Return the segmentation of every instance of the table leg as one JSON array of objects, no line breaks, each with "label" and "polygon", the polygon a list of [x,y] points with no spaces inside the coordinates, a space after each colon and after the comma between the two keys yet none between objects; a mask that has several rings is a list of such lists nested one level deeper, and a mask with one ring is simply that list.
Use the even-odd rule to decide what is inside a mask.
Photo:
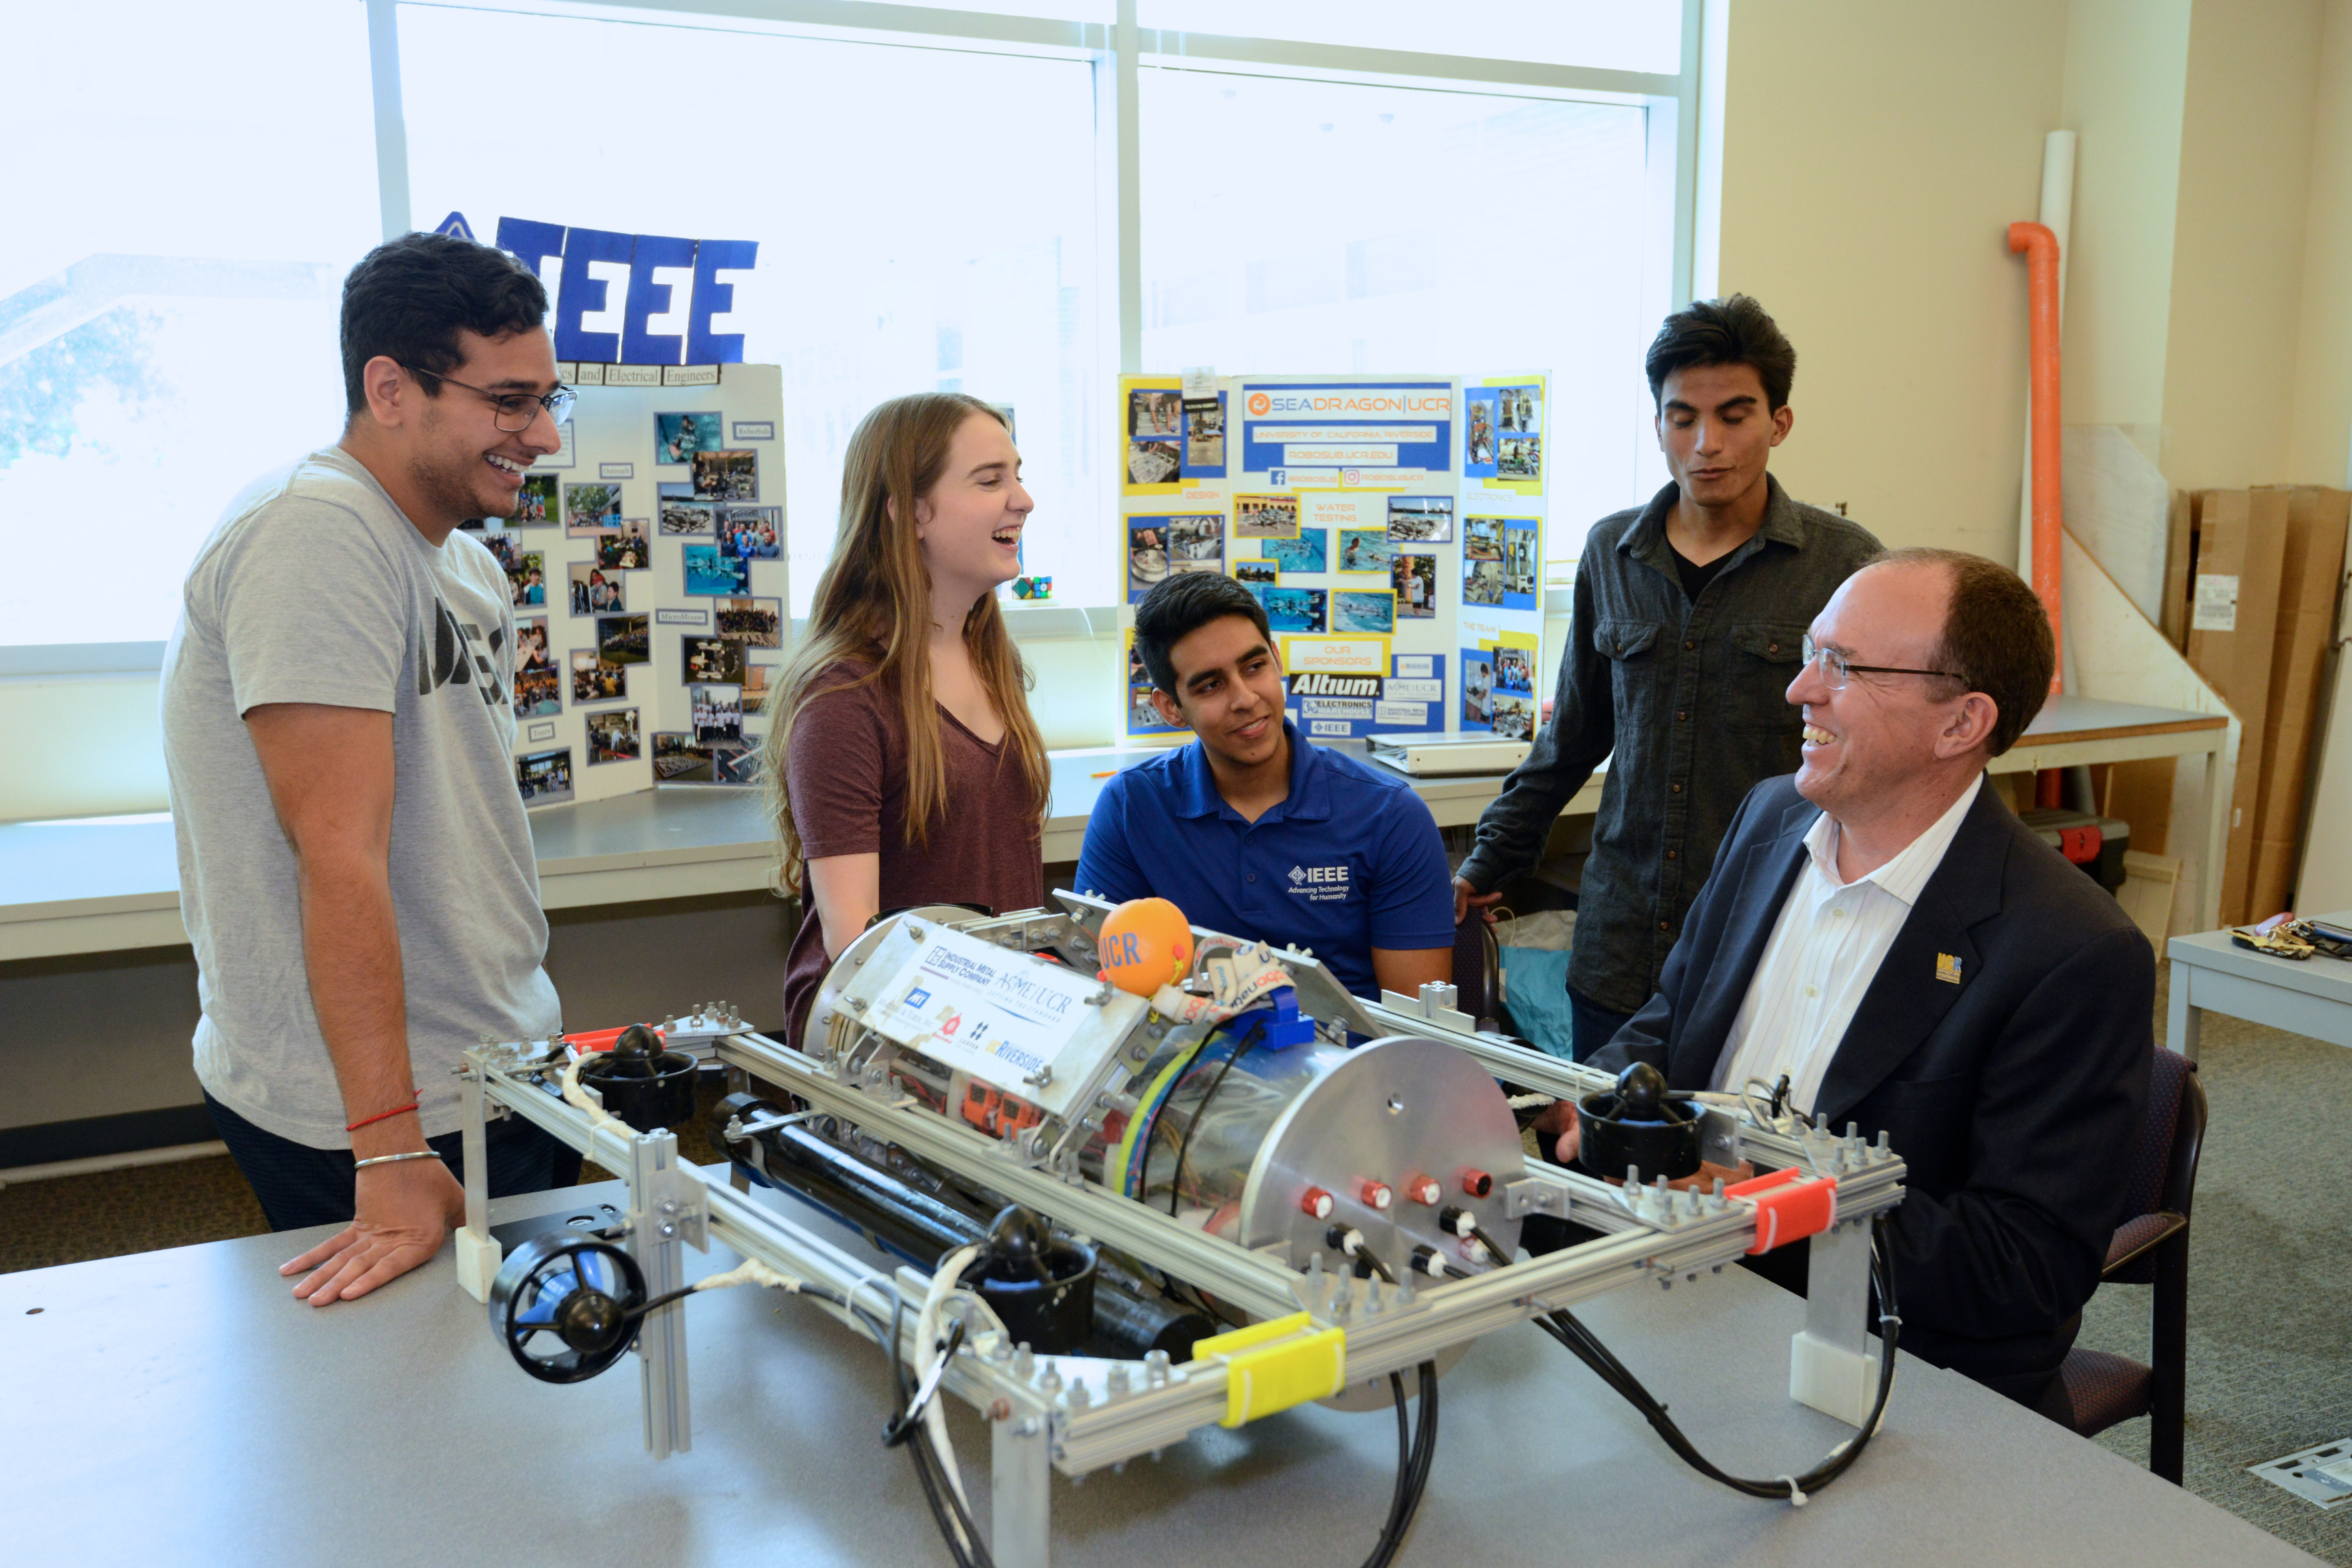
[{"label": "table leg", "polygon": [[2168,992],[2167,1047],[2194,1063],[2197,1059],[2202,1011],[2190,1001],[2194,966],[2177,961],[2172,962]]},{"label": "table leg", "polygon": [[1048,1568],[1050,1551],[1050,1455],[1046,1418],[1039,1414],[1019,1411],[992,1421],[992,1487],[991,1557],[1005,1568]]},{"label": "table leg", "polygon": [[2221,789],[2225,747],[2219,745],[2206,754],[2205,791],[2206,802],[2205,864],[2200,869],[2198,890],[2199,914],[2195,929],[2209,930],[2220,925],[2220,906],[2231,802]]},{"label": "table leg", "polygon": [[478,1059],[469,1058],[470,1071],[462,1092],[461,1143],[467,1221],[455,1237],[456,1273],[461,1287],[477,1300],[487,1301],[489,1288],[502,1261],[500,1244],[488,1231],[487,1093]]},{"label": "table leg", "polygon": [[[663,1176],[678,1164],[675,1135],[665,1129],[635,1135],[631,1139],[627,1215],[630,1248],[639,1265],[648,1297],[669,1294],[685,1285],[681,1223],[676,1216],[677,1202],[662,1198]],[[636,1345],[640,1364],[646,1447],[650,1456],[659,1459],[691,1450],[691,1421],[684,1300],[655,1310],[642,1321]]]},{"label": "table leg", "polygon": [[1809,1244],[1807,1327],[1791,1340],[1790,1398],[1858,1427],[1866,1420],[1875,1389],[1879,1356],[1873,1352],[1868,1332],[1870,1232],[1869,1222],[1850,1219],[1811,1237]]}]

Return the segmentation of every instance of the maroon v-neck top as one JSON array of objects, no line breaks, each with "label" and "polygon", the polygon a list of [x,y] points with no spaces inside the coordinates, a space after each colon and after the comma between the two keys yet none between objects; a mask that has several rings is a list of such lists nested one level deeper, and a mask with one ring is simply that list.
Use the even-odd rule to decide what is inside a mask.
[{"label": "maroon v-neck top", "polygon": [[[977,903],[994,912],[1037,907],[1045,902],[1040,818],[1029,803],[1019,763],[1007,740],[992,746],[981,741],[942,707],[938,710],[948,809],[929,824],[928,837],[919,847],[909,845],[906,829],[908,749],[894,698],[879,682],[848,687],[868,667],[845,661],[824,673],[793,722],[787,764],[787,791],[804,859],[878,852],[880,910],[939,903]],[[824,973],[830,965],[814,896],[803,898],[803,920],[790,953],[783,992],[791,1043],[796,1046]]]}]

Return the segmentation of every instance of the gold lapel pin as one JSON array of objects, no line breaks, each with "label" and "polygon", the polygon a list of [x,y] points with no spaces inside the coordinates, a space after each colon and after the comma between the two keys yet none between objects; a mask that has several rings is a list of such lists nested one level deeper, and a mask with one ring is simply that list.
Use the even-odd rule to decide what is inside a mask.
[{"label": "gold lapel pin", "polygon": [[1937,980],[1957,985],[1961,983],[1962,963],[1958,956],[1939,952],[1937,956],[1936,976]]}]

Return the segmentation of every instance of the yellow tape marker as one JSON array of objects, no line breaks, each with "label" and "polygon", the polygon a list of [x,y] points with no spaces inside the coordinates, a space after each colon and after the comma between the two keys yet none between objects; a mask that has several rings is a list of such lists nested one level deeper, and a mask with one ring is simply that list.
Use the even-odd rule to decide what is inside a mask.
[{"label": "yellow tape marker", "polygon": [[1344,1330],[1336,1326],[1314,1331],[1310,1314],[1303,1311],[1202,1340],[1193,1346],[1192,1359],[1197,1363],[1222,1357],[1227,1363],[1228,1409],[1221,1425],[1230,1429],[1259,1417],[1340,1393],[1346,1384]]}]

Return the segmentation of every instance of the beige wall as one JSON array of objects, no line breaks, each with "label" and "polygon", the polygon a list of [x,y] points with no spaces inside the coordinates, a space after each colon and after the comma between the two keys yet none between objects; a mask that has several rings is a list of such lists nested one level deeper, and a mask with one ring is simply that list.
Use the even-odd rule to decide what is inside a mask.
[{"label": "beige wall", "polygon": [[1729,0],[1719,287],[1757,294],[1784,324],[1801,352],[1797,430],[1774,464],[1793,492],[1820,504],[1841,500],[1891,543],[1944,542],[2012,559],[2025,404],[2024,268],[2001,245],[2007,222],[2037,215],[2042,137],[2062,126],[2080,133],[2063,345],[2067,422],[2162,427],[2161,467],[2175,487],[2347,481],[2352,452],[2352,0],[1990,0],[1969,7],[1879,4],[1868,0]]},{"label": "beige wall", "polygon": [[2069,246],[2063,357],[2063,400],[2066,423],[2151,426],[2162,424],[2183,117],[2190,36],[2190,0],[2075,0],[2069,5],[2061,127],[2077,132],[2076,179]]},{"label": "beige wall", "polygon": [[2176,487],[2240,486],[2286,479],[2304,293],[2305,244],[2324,9],[2321,0],[2200,0],[2191,16],[2164,386],[2165,473]]},{"label": "beige wall", "polygon": [[1773,464],[1793,494],[1819,505],[1850,502],[1850,514],[1892,545],[1941,542],[2012,560],[2024,426],[2025,271],[2005,247],[2006,225],[2038,212],[2042,142],[2060,115],[2067,16],[2054,0],[1981,0],[1966,6],[1885,4],[1884,0],[1736,0],[1729,20],[1719,273],[1721,289],[1755,294],[1775,315],[1799,349],[1795,429]]},{"label": "beige wall", "polygon": [[2303,270],[2301,325],[2286,477],[2298,482],[2352,487],[2352,0],[2327,0],[2317,61],[2317,86]]}]

